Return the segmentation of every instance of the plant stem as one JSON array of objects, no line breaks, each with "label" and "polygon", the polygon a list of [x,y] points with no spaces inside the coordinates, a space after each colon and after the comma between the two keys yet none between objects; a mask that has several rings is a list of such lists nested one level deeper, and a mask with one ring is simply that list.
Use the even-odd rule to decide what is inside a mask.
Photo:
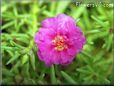
[{"label": "plant stem", "polygon": [[51,82],[52,84],[56,84],[56,79],[54,66],[53,64],[51,67],[50,76],[51,74]]}]

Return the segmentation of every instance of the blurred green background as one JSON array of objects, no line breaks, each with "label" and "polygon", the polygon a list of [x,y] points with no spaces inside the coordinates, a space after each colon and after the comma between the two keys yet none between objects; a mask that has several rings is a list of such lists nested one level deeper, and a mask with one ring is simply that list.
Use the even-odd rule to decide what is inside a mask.
[{"label": "blurred green background", "polygon": [[[2,84],[110,84],[113,82],[113,78],[114,78],[112,74],[113,66],[112,47],[113,43],[112,37],[113,39],[113,33],[112,29],[114,28],[113,25],[113,7],[105,7],[101,5],[97,7],[88,7],[83,5],[77,6],[76,7],[76,2],[64,1],[65,0],[59,1],[50,0],[50,2],[46,2],[42,0],[34,1],[36,0],[30,1],[31,0],[27,1],[25,0],[23,1],[2,1],[1,10],[2,21],[2,25],[1,29],[2,31],[1,35],[2,41],[1,45],[2,55]],[[33,40],[35,34],[38,30],[41,25],[40,24],[42,20],[46,18],[55,16],[60,13],[64,13],[76,19],[76,23],[82,30],[85,36],[87,41],[81,53],[79,53],[76,57],[76,58],[70,65],[66,66],[56,65],[51,67],[47,67],[44,63],[39,60],[37,54],[37,49],[34,42],[34,38]]]}]

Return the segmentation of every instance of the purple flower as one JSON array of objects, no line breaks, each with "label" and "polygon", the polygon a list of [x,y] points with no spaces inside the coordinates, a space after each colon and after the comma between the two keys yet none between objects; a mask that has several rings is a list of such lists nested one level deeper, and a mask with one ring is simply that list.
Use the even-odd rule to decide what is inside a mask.
[{"label": "purple flower", "polygon": [[81,29],[77,26],[76,27],[75,20],[73,18],[64,14],[59,14],[58,16],[50,18],[45,19],[41,24],[42,26],[36,34],[35,37],[35,41],[37,48],[38,46],[38,51],[37,53],[40,60],[45,62],[48,66],[51,66],[53,64],[59,64],[63,65],[71,63],[74,58],[75,58],[76,54],[80,52],[82,50],[83,46],[85,43],[85,38],[82,32],[81,33]]}]

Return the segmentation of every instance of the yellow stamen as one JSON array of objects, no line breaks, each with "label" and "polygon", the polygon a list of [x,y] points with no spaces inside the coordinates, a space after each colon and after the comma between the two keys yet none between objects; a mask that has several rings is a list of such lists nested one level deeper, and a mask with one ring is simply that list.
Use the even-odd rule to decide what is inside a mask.
[{"label": "yellow stamen", "polygon": [[61,51],[65,49],[67,49],[67,45],[65,43],[64,37],[59,35],[57,35],[54,39],[53,41],[52,39],[52,41],[55,46],[55,50]]}]

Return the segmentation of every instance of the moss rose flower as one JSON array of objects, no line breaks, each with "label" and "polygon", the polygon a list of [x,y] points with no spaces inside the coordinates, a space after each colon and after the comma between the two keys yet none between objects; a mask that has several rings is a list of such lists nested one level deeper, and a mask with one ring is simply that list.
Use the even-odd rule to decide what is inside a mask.
[{"label": "moss rose flower", "polygon": [[59,14],[58,16],[50,18],[48,18],[43,21],[42,20],[41,27],[37,33],[36,33],[35,37],[35,41],[37,48],[38,46],[38,51],[37,53],[40,60],[45,62],[48,66],[51,66],[53,64],[59,64],[63,65],[71,63],[74,58],[75,58],[76,54],[80,52],[82,50],[83,46],[85,43],[85,38],[82,32],[81,33],[81,29],[77,26],[76,27],[75,20],[73,18],[64,14]]}]

